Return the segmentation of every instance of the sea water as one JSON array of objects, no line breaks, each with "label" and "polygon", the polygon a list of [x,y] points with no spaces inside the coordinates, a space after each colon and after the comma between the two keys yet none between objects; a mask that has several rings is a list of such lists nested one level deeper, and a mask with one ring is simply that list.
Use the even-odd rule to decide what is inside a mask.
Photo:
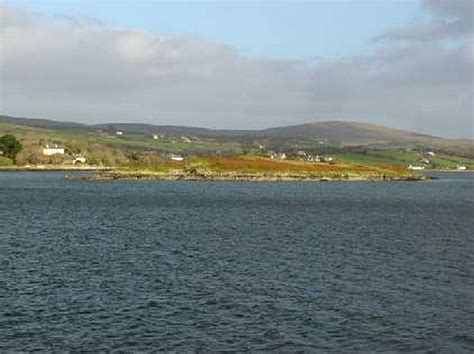
[{"label": "sea water", "polygon": [[0,178],[0,350],[143,350],[180,350],[387,351],[425,351],[472,352],[474,347],[474,174],[443,174],[439,180],[416,182],[317,182],[261,183],[141,181],[67,181],[62,173],[23,173],[3,172]]}]

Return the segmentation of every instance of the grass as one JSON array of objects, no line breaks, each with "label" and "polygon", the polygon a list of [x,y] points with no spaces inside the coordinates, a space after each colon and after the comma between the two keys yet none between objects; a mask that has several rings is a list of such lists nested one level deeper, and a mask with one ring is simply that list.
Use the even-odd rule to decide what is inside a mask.
[{"label": "grass", "polygon": [[0,156],[0,166],[11,166],[13,165],[13,161],[10,159],[6,157],[2,156]]},{"label": "grass", "polygon": [[228,156],[226,157],[198,157],[183,161],[168,161],[154,167],[145,169],[129,169],[129,171],[145,171],[161,173],[192,173],[202,175],[246,175],[279,176],[338,177],[371,176],[406,176],[410,174],[405,167],[395,166],[361,166],[341,163],[337,164],[315,163],[298,161],[276,160],[254,156]]},{"label": "grass", "polygon": [[410,164],[414,164],[420,160],[420,156],[417,152],[398,150],[376,150],[372,151],[367,151],[367,153],[348,153],[338,154],[334,156],[340,161],[348,163],[363,164],[383,164],[402,165],[406,166]]},{"label": "grass", "polygon": [[123,137],[110,137],[106,143],[110,146],[122,148],[145,150],[153,150],[171,153],[203,152],[208,151],[228,151],[233,153],[237,153],[241,152],[240,145],[235,143],[220,143],[210,140],[200,140],[190,143],[183,142],[178,139],[160,139],[156,140],[136,135],[130,135]]},{"label": "grass", "polygon": [[[428,168],[454,169],[459,165],[465,165],[470,169],[474,169],[474,160],[463,157],[444,154],[437,154],[433,157],[425,155],[417,151],[398,150],[369,150],[365,153],[346,153],[336,154],[335,157],[339,162],[364,165],[392,165],[407,166],[411,164],[414,165],[422,165]],[[428,164],[423,163],[423,159],[427,159],[431,162]]]},{"label": "grass", "polygon": [[160,139],[156,140],[146,136],[137,134],[120,137],[101,132],[79,130],[53,130],[34,127],[30,127],[5,123],[0,123],[0,135],[7,134],[12,134],[18,137],[22,142],[24,146],[40,146],[42,141],[52,143],[56,143],[67,146],[75,146],[82,147],[85,151],[89,147],[95,144],[121,150],[144,151],[154,151],[168,153],[220,153],[224,152],[234,154],[238,154],[242,152],[240,144],[231,142],[227,143],[222,143],[214,141],[210,139],[200,139],[191,143],[186,143],[177,138]]}]

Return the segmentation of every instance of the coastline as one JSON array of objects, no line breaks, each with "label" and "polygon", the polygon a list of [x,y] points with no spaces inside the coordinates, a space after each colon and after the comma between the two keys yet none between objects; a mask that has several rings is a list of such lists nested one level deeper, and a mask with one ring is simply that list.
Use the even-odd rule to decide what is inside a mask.
[{"label": "coastline", "polygon": [[431,177],[422,175],[327,175],[313,175],[291,174],[275,174],[271,175],[234,173],[222,174],[197,174],[175,173],[153,173],[135,172],[111,171],[106,173],[98,173],[86,176],[67,175],[66,179],[71,180],[100,181],[123,180],[147,180],[170,181],[200,181],[245,182],[301,182],[303,181],[314,182],[318,181],[322,182],[329,181],[419,181],[432,179]]},{"label": "coastline", "polygon": [[427,169],[422,172],[434,172],[451,173],[474,173],[474,170],[466,170],[448,169]]},{"label": "coastline", "polygon": [[80,171],[111,171],[115,169],[111,167],[93,166],[74,166],[52,165],[37,165],[35,166],[0,166],[0,172],[57,172]]},{"label": "coastline", "polygon": [[[344,171],[307,172],[287,171],[257,171],[253,172],[238,170],[240,169],[225,171],[200,170],[187,171],[183,169],[178,169],[165,171],[143,170],[135,170],[113,167],[84,165],[80,166],[64,165],[29,165],[25,166],[0,166],[0,172],[65,172],[65,178],[72,181],[78,180],[91,181],[134,180],[188,181],[271,182],[297,182],[306,181],[310,182],[339,181],[416,181],[439,179],[430,173],[473,173],[473,170],[425,170],[419,173],[394,171],[360,171],[348,169]],[[85,175],[79,172],[90,172]]]}]

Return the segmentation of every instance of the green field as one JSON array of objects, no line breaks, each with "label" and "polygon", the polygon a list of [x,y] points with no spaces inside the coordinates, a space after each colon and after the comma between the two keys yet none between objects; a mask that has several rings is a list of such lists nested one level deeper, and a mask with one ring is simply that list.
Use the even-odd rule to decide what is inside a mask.
[{"label": "green field", "polygon": [[[342,162],[363,165],[378,165],[382,164],[393,165],[401,165],[405,166],[412,165],[423,166],[427,169],[456,169],[458,166],[463,165],[470,169],[474,169],[474,159],[458,156],[443,154],[437,154],[434,156],[428,156],[424,153],[419,151],[395,150],[369,150],[362,153],[345,152],[334,154],[335,159]],[[425,158],[429,163],[424,162]]]}]

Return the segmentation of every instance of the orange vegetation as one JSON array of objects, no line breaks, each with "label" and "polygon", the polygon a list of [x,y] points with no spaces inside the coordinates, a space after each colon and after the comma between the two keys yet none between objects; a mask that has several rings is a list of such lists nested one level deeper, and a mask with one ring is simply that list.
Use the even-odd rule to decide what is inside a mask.
[{"label": "orange vegetation", "polygon": [[366,166],[335,163],[336,164],[317,163],[289,160],[273,160],[266,158],[242,156],[235,156],[231,157],[216,157],[194,158],[183,161],[169,161],[159,166],[159,170],[181,170],[194,168],[200,170],[206,170],[212,172],[261,173],[319,174],[327,174],[356,173],[354,174],[373,173],[402,174],[406,173],[406,168],[398,166]]}]

